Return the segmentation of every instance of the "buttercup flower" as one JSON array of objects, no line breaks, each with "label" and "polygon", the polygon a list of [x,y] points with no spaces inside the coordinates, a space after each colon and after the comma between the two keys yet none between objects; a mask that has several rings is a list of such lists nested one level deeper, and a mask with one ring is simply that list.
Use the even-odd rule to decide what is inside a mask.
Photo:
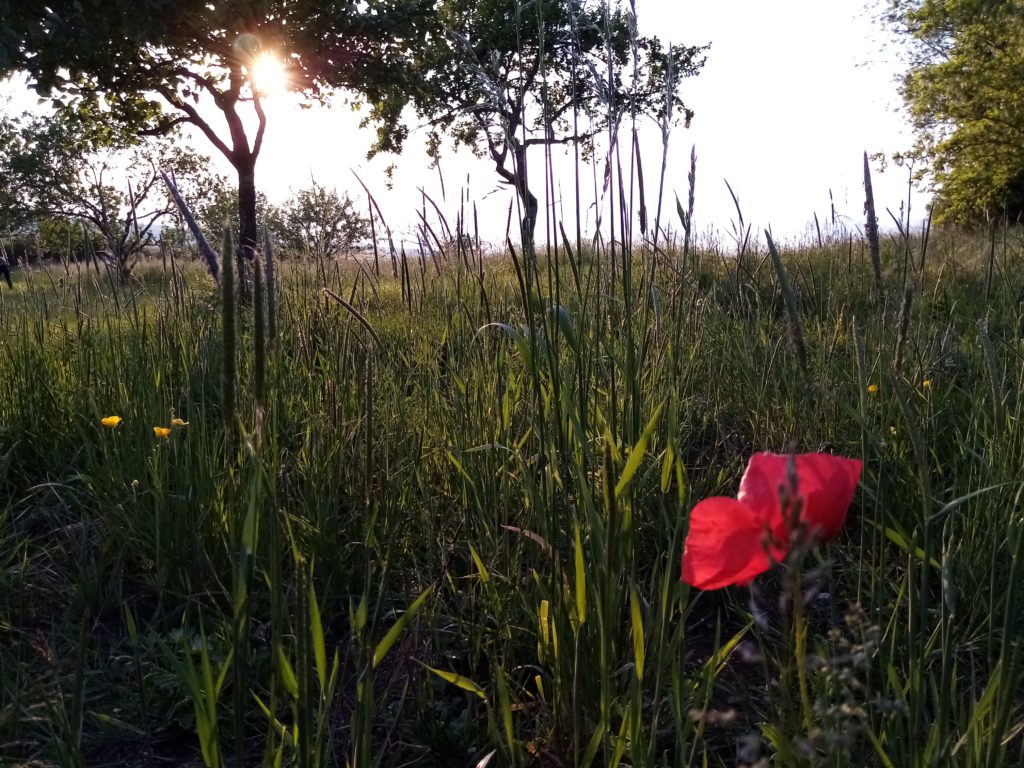
[{"label": "buttercup flower", "polygon": [[932,381],[929,379],[924,379],[921,384],[922,388],[926,389],[930,389],[932,385]]},{"label": "buttercup flower", "polygon": [[[682,580],[691,585],[706,590],[747,583],[787,556],[790,546],[790,522],[780,500],[780,489],[788,486],[787,472],[790,456],[770,453],[758,453],[753,456],[741,481],[737,498],[715,497],[700,501],[691,512],[689,529],[682,560]],[[817,453],[795,455],[800,520],[815,540],[825,541],[837,535],[845,521],[862,469],[861,461]]]},{"label": "buttercup flower", "polygon": [[867,392],[872,396],[878,393],[879,389],[877,384],[871,383],[867,388]]},{"label": "buttercup flower", "polygon": [[104,426],[110,428],[114,428],[118,426],[122,421],[122,417],[114,415],[101,418],[100,423]]},{"label": "buttercup flower", "polygon": [[189,425],[189,422],[178,418],[173,418],[171,421],[172,426],[177,427],[184,427]]},{"label": "buttercup flower", "polygon": [[170,428],[157,426],[153,426],[153,431],[156,437],[161,438],[167,438],[171,432]]}]

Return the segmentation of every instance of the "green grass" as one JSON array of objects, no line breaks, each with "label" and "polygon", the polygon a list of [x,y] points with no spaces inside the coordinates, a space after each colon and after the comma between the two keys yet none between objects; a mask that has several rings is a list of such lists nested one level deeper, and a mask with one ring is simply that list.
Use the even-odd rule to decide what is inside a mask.
[{"label": "green grass", "polygon": [[[781,271],[760,246],[737,262],[708,247],[681,257],[640,248],[550,252],[534,263],[516,255],[408,263],[406,281],[345,265],[277,264],[277,345],[265,353],[265,397],[256,407],[253,309],[238,308],[236,419],[222,412],[222,301],[197,264],[148,265],[125,287],[82,266],[18,272],[15,291],[0,290],[0,762],[89,766],[170,763],[227,765],[488,765],[656,766],[756,764],[834,766],[1024,765],[1024,531],[1022,239],[1011,229],[988,271],[989,240],[950,232],[932,236],[923,273],[914,268],[921,244],[883,241],[884,297],[877,297],[865,246],[843,238],[780,253]],[[746,588],[701,594],[678,582],[689,508],[707,495],[731,495],[753,450],[828,450],[864,459],[865,471],[844,533],[830,545]],[[806,656],[792,642],[793,613],[779,597],[806,589]],[[812,706],[801,704],[793,677],[801,658]],[[163,440],[153,434],[174,416],[189,421]],[[796,332],[807,350],[805,371],[790,337]],[[99,424],[112,413],[124,418],[115,430]]]}]

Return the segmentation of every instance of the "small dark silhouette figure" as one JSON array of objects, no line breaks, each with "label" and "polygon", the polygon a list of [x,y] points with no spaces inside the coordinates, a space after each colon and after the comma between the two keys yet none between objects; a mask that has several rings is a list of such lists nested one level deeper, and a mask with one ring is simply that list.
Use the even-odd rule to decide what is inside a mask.
[{"label": "small dark silhouette figure", "polygon": [[4,255],[0,254],[0,274],[5,280],[9,288],[13,290],[13,285],[10,268],[7,258]]}]

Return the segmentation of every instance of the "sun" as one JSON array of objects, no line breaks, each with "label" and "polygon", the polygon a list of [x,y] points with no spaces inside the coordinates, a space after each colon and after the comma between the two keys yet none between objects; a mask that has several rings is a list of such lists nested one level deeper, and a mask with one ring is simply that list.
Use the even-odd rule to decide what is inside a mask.
[{"label": "sun", "polygon": [[255,60],[249,70],[251,80],[254,90],[258,91],[261,97],[273,97],[284,93],[288,90],[289,78],[283,63],[278,57],[270,53],[262,53]]}]

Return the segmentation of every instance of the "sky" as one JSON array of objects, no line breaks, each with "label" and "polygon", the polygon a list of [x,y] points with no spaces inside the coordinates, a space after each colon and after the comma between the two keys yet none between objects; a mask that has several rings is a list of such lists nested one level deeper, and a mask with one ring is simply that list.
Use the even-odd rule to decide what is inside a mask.
[{"label": "sky", "polygon": [[[726,180],[736,194],[745,220],[756,234],[768,226],[780,240],[795,240],[811,232],[815,212],[824,225],[830,220],[830,189],[840,221],[853,230],[863,222],[863,152],[892,154],[909,146],[911,138],[896,85],[901,66],[896,48],[861,0],[792,0],[770,3],[759,0],[636,0],[640,32],[685,45],[712,43],[704,70],[683,84],[682,99],[697,113],[689,129],[675,128],[670,143],[663,220],[675,219],[673,194],[685,200],[691,146],[697,153],[695,224],[698,231],[728,243],[738,217]],[[267,102],[269,124],[257,171],[257,184],[276,203],[311,180],[363,197],[356,174],[369,186],[393,231],[411,234],[424,190],[447,213],[452,226],[462,198],[476,202],[483,237],[494,242],[502,241],[513,190],[499,182],[490,163],[446,147],[439,169],[431,169],[423,147],[427,130],[416,125],[401,157],[383,156],[367,161],[372,132],[358,127],[360,117],[338,101],[334,107],[301,109],[295,96],[276,96]],[[882,225],[889,223],[886,207],[897,213],[908,192],[906,169],[891,167],[881,175],[873,163],[875,198]],[[558,215],[572,220],[574,167],[570,155],[556,148],[552,162],[559,185],[552,206]],[[641,145],[650,201],[654,200],[662,147],[658,130],[650,123],[641,126]],[[196,131],[194,145],[211,156],[218,171],[232,175],[228,164]],[[911,200],[913,220],[924,214],[927,195],[916,189]],[[583,203],[585,232],[594,229],[593,193]],[[584,187],[593,190],[593,168],[583,168]],[[395,163],[392,187],[386,183],[385,169]],[[537,149],[530,162],[543,163],[543,150]]]}]

